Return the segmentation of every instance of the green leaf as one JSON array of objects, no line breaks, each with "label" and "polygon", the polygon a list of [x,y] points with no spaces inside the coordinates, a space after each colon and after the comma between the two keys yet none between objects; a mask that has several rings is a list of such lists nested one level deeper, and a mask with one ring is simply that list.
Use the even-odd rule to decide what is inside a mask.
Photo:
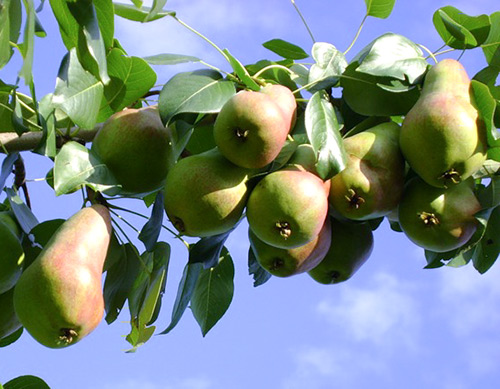
[{"label": "green leaf", "polygon": [[482,274],[489,270],[496,260],[500,252],[500,239],[498,233],[500,229],[500,207],[497,206],[491,213],[489,217],[484,235],[475,249],[473,258],[472,258],[475,269]]},{"label": "green leaf", "polygon": [[79,62],[77,56],[75,49],[71,49],[70,53],[65,56],[60,67],[56,84],[54,95],[52,100],[55,106],[65,112],[72,120],[76,124],[81,127],[89,129],[93,128],[96,123],[101,101],[103,94],[103,84],[83,68]]},{"label": "green leaf", "polygon": [[128,243],[124,245],[112,245],[108,250],[108,256],[111,255],[109,251],[114,251],[113,255],[117,255],[120,259],[115,262],[107,271],[103,289],[106,312],[105,320],[109,324],[116,320],[123,307],[129,295],[135,281],[142,270],[137,250],[132,244]]},{"label": "green leaf", "polygon": [[437,31],[445,43],[449,46],[456,49],[470,49],[482,45],[488,37],[490,31],[491,23],[490,19],[488,15],[470,16],[466,14],[454,7],[450,6],[446,6],[437,10],[433,16],[433,22]]},{"label": "green leaf", "polygon": [[149,7],[143,7],[140,9],[132,5],[118,3],[114,3],[114,11],[116,15],[129,20],[140,22],[149,22],[160,19],[166,16],[175,16],[175,12],[166,10],[156,11],[152,17],[151,13],[152,9]]},{"label": "green leaf", "polygon": [[428,65],[419,46],[404,36],[392,33],[387,33],[377,38],[364,48],[357,55],[353,61],[360,64],[356,70],[360,72],[376,76],[394,78],[403,81],[407,80],[411,84],[415,84],[422,77],[426,70]]},{"label": "green leaf", "polygon": [[102,101],[98,118],[98,122],[103,122],[114,113],[119,111],[129,106],[145,95],[155,84],[157,77],[153,69],[142,59],[138,57],[128,57],[121,49],[113,48],[108,54],[107,58],[108,64],[108,73],[111,80],[109,84],[104,87],[104,97]]},{"label": "green leaf", "polygon": [[367,11],[366,15],[384,19],[388,17],[391,13],[393,9],[396,0],[365,0]]},{"label": "green leaf", "polygon": [[347,161],[347,155],[345,150],[340,132],[340,126],[337,119],[337,114],[332,104],[324,98],[324,92],[318,91],[311,98],[306,106],[305,117],[305,124],[308,137],[311,144],[317,156],[317,162],[316,167],[319,174],[324,180],[331,178],[345,168]]},{"label": "green leaf", "polygon": [[481,205],[485,209],[489,209],[497,207],[500,203],[500,175],[492,175],[489,183],[486,187],[482,186],[479,187],[476,194]]},{"label": "green leaf", "polygon": [[198,280],[203,269],[202,263],[187,263],[183,271],[183,274],[179,284],[176,298],[171,317],[171,322],[169,325],[161,334],[168,334],[178,323],[186,309],[192,296]]},{"label": "green leaf", "polygon": [[55,108],[52,101],[53,94],[47,94],[39,103],[39,113],[40,123],[42,124],[43,132],[43,136],[41,141],[34,151],[42,155],[52,158],[56,156],[57,151],[56,147]]},{"label": "green leaf", "polygon": [[500,147],[500,135],[497,130],[494,123],[494,117],[497,104],[494,98],[491,94],[488,86],[476,80],[471,80],[471,91],[472,103],[477,110],[480,118],[485,125],[488,143],[489,147]]},{"label": "green leaf", "polygon": [[216,266],[219,261],[225,242],[236,226],[229,231],[225,233],[214,236],[201,238],[194,246],[190,247],[189,256],[189,263],[196,263],[200,262],[204,264],[204,269],[210,268]]},{"label": "green leaf", "polygon": [[347,66],[347,62],[343,53],[336,49],[332,44],[321,42],[313,44],[312,55],[316,63],[310,67],[308,83],[315,83],[315,85],[309,89],[313,91],[333,87],[338,83],[339,78],[342,74]]},{"label": "green leaf", "polygon": [[159,107],[162,120],[164,124],[168,126],[175,116],[182,113],[215,113],[219,112],[225,102],[236,93],[234,83],[220,79],[220,74],[216,72],[210,71],[198,72],[197,71],[180,73],[171,78],[163,87],[159,97]]},{"label": "green leaf", "polygon": [[87,185],[96,191],[103,192],[112,195],[119,192],[119,185],[116,180],[105,165],[91,152],[84,146],[71,140],[62,147],[55,159],[54,168],[54,187],[56,195],[60,195],[68,193]]},{"label": "green leaf", "polygon": [[[23,326],[16,331],[5,337],[1,339],[0,340],[0,348],[9,346],[15,342],[20,338],[23,333]],[[0,389],[3,387],[0,384]]]},{"label": "green leaf", "polygon": [[296,45],[281,39],[274,39],[264,42],[263,44],[264,47],[273,52],[286,59],[298,60],[308,58],[309,56],[302,48]]},{"label": "green leaf", "polygon": [[10,6],[11,0],[6,0],[2,2],[2,6],[0,9],[0,69],[5,66],[8,62],[12,54],[12,49],[10,45]]},{"label": "green leaf", "polygon": [[151,216],[144,226],[139,234],[138,238],[145,244],[146,250],[151,252],[155,248],[162,227],[164,207],[164,196],[162,191],[158,191],[155,201],[153,205]]},{"label": "green leaf", "polygon": [[[291,73],[283,68],[290,68],[294,63],[294,61],[286,59],[280,61],[274,62],[276,61],[261,60],[254,64],[246,65],[246,69],[248,70],[249,74],[254,75],[258,72],[260,72],[259,78],[268,82],[273,81],[279,84],[283,85],[287,87],[292,91],[297,88],[296,82],[292,81],[292,73]],[[262,69],[267,68],[266,71]],[[274,65],[280,65],[278,67]]]},{"label": "green leaf", "polygon": [[10,174],[12,174],[14,165],[16,161],[17,161],[19,157],[19,153],[15,152],[10,154],[9,154],[3,159],[2,164],[0,171],[0,193],[2,192],[5,185],[7,179]]},{"label": "green leaf", "polygon": [[217,266],[208,269],[204,269],[200,275],[191,299],[191,307],[193,314],[199,325],[204,337],[212,327],[217,323],[227,310],[232,300],[234,289],[234,265],[232,259],[227,250],[223,250],[221,257]]},{"label": "green leaf", "polygon": [[4,389],[50,389],[49,385],[45,381],[38,377],[30,375],[23,375],[25,376],[20,376],[13,379],[4,384]]},{"label": "green leaf", "polygon": [[36,17],[35,11],[34,4],[33,0],[23,0],[26,10],[27,20],[26,20],[23,38],[23,48],[22,52],[23,58],[23,65],[19,72],[20,77],[24,78],[26,86],[27,85],[31,84],[32,78],[32,70],[34,54],[35,21]]},{"label": "green leaf", "polygon": [[33,213],[24,202],[15,190],[11,188],[4,188],[8,198],[11,209],[15,215],[17,220],[23,231],[27,234],[39,223],[36,217]]},{"label": "green leaf", "polygon": [[238,77],[243,83],[246,87],[254,91],[259,91],[260,87],[251,77],[246,68],[242,65],[240,61],[235,58],[226,48],[224,51],[231,66]]},{"label": "green leaf", "polygon": [[488,37],[485,42],[481,45],[483,52],[489,65],[494,66],[500,66],[500,10],[490,15],[491,27]]},{"label": "green leaf", "polygon": [[254,253],[252,248],[250,246],[248,253],[248,263],[249,275],[252,275],[254,281],[252,286],[257,287],[268,281],[272,276],[272,275],[263,268],[259,263]]},{"label": "green leaf", "polygon": [[196,62],[202,61],[197,57],[179,54],[171,54],[165,53],[163,54],[157,54],[157,55],[142,57],[146,62],[152,65],[174,65],[183,63]]}]

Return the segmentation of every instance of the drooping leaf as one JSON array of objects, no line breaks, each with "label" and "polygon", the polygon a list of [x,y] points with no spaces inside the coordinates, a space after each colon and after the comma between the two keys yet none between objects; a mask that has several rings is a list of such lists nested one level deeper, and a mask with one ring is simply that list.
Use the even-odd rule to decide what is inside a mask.
[{"label": "drooping leaf", "polygon": [[236,93],[235,87],[232,82],[221,80],[219,73],[210,71],[200,72],[194,72],[180,73],[171,78],[163,87],[159,97],[159,108],[163,123],[167,125],[171,122],[176,115],[183,113],[215,113],[219,112],[225,102]]},{"label": "drooping leaf", "polygon": [[31,375],[24,375],[15,378],[11,380],[4,384],[4,389],[50,389],[49,385],[45,381],[38,377]]},{"label": "drooping leaf", "polygon": [[159,191],[156,196],[155,202],[154,202],[150,218],[147,222],[143,227],[138,237],[145,245],[147,251],[152,251],[156,245],[162,226],[164,207],[164,201],[163,203],[164,196],[162,191]]},{"label": "drooping leaf", "polygon": [[490,15],[491,27],[489,34],[486,40],[482,45],[482,49],[487,61],[489,65],[494,66],[500,67],[500,10]]},{"label": "drooping leaf", "polygon": [[[9,335],[1,339],[0,340],[0,348],[6,347],[17,341],[21,336],[22,335],[24,330],[22,326],[21,328]],[[2,389],[2,387],[0,384],[0,389]]]},{"label": "drooping leaf", "polygon": [[308,83],[315,83],[310,89],[313,91],[317,91],[321,89],[329,88],[335,86],[338,82],[340,77],[347,66],[347,61],[343,53],[330,43],[318,42],[313,45],[312,51],[312,55],[316,63],[310,67]]},{"label": "drooping leaf", "polygon": [[61,64],[58,75],[54,95],[52,100],[55,106],[65,112],[71,119],[76,124],[81,127],[89,129],[93,128],[96,123],[101,101],[103,94],[103,84],[83,68],[79,62],[77,57],[76,50],[72,49],[64,58]]},{"label": "drooping leaf", "polygon": [[428,65],[419,46],[409,39],[401,35],[392,33],[387,33],[377,38],[359,52],[353,61],[360,63],[355,71],[376,76],[394,78],[403,81],[407,80],[411,84],[415,84],[422,77],[426,70]]},{"label": "drooping leaf", "polygon": [[273,276],[268,272],[261,266],[257,260],[255,255],[251,247],[249,247],[248,258],[248,263],[249,275],[253,276],[253,281],[254,279],[253,286],[256,287],[262,285],[270,279]]},{"label": "drooping leaf", "polygon": [[233,56],[226,48],[224,52],[231,66],[238,77],[242,81],[245,86],[251,90],[258,91],[261,87],[252,79],[247,70],[241,63],[238,59]]},{"label": "drooping leaf", "polygon": [[193,294],[194,290],[203,268],[202,263],[187,263],[183,271],[183,274],[178,287],[177,295],[175,300],[171,318],[171,322],[169,325],[161,334],[168,334],[178,323],[186,309]]},{"label": "drooping leaf", "polygon": [[2,192],[8,177],[12,172],[15,163],[19,157],[19,153],[13,153],[9,154],[3,159],[1,168],[0,173],[0,193]]},{"label": "drooping leaf", "polygon": [[194,62],[198,62],[201,60],[198,58],[193,56],[178,54],[172,54],[166,53],[164,54],[159,54],[150,56],[142,57],[146,62],[152,65],[174,65],[184,63]]},{"label": "drooping leaf", "polygon": [[151,16],[151,7],[146,7],[138,8],[132,5],[119,3],[114,3],[114,11],[116,15],[129,20],[140,22],[149,22],[160,19],[166,16],[175,16],[175,12],[173,11],[162,10],[155,12],[154,16]]},{"label": "drooping leaf", "polygon": [[445,43],[449,46],[456,49],[470,49],[482,45],[488,37],[491,25],[490,19],[488,15],[470,16],[464,13],[458,9],[452,6],[446,6],[437,10],[433,16],[433,22],[437,31]]},{"label": "drooping leaf", "polygon": [[488,143],[489,147],[500,147],[500,135],[495,126],[494,117],[497,104],[494,98],[491,94],[488,86],[476,80],[472,80],[471,83],[472,101],[478,112],[479,116],[485,125]]},{"label": "drooping leaf", "polygon": [[200,239],[197,243],[190,247],[189,256],[189,263],[196,263],[200,262],[203,263],[205,269],[210,268],[216,266],[219,261],[225,243],[227,239],[235,227],[229,231],[225,233],[209,237],[205,237]]},{"label": "drooping leaf", "polygon": [[55,159],[54,168],[54,187],[56,195],[60,195],[69,193],[85,185],[87,185],[96,191],[103,192],[111,195],[115,194],[119,191],[120,187],[116,180],[104,163],[99,160],[97,156],[84,146],[76,142],[72,141],[65,144],[61,149]]},{"label": "drooping leaf", "polygon": [[311,144],[317,156],[317,161],[316,168],[321,177],[325,180],[330,178],[344,169],[347,162],[347,155],[345,150],[340,132],[340,126],[338,121],[336,112],[332,104],[323,97],[324,93],[318,90],[311,98],[306,106],[305,117],[305,124],[308,137]]},{"label": "drooping leaf", "polygon": [[489,270],[496,260],[500,252],[500,240],[497,232],[500,230],[500,207],[496,206],[491,213],[488,219],[484,235],[479,243],[475,248],[474,255],[472,259],[475,269],[482,274]]},{"label": "drooping leaf", "polygon": [[264,47],[273,52],[286,59],[298,60],[308,58],[309,56],[302,48],[296,45],[281,39],[274,39],[264,42],[263,44]]},{"label": "drooping leaf", "polygon": [[384,19],[388,17],[391,13],[393,9],[396,0],[365,0],[367,10],[366,15]]},{"label": "drooping leaf", "polygon": [[227,250],[223,250],[218,265],[215,267],[203,270],[198,279],[195,289],[191,298],[191,307],[193,314],[199,325],[204,337],[208,332],[220,319],[228,309],[233,297],[234,289],[234,265],[232,259]]},{"label": "drooping leaf", "polygon": [[11,208],[22,230],[27,234],[39,223],[36,217],[33,213],[24,202],[19,195],[14,189],[10,188],[5,188]]}]

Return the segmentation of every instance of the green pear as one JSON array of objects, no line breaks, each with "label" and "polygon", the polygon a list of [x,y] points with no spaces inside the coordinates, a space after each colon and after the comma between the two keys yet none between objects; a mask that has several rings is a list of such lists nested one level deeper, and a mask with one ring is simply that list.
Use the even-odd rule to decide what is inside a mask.
[{"label": "green pear", "polygon": [[170,170],[166,178],[164,203],[166,214],[175,227],[182,235],[204,237],[224,233],[234,227],[241,217],[245,206],[248,195],[247,182],[251,171],[233,164],[224,157],[218,150],[215,148],[206,152],[186,157],[178,161]]},{"label": "green pear", "polygon": [[260,92],[269,95],[282,110],[288,126],[291,130],[293,128],[296,122],[297,110],[297,105],[294,94],[292,93],[290,89],[283,85],[277,84],[268,84],[260,89]]},{"label": "green pear", "polygon": [[452,250],[462,246],[468,241],[477,229],[478,222],[474,215],[482,208],[475,195],[470,181],[466,181],[448,188],[437,188],[426,183],[418,176],[408,182],[398,209],[398,218],[401,228],[408,238],[417,245],[425,249],[436,252],[443,252]]},{"label": "green pear", "polygon": [[341,221],[331,218],[331,244],[329,249],[323,260],[314,268],[307,273],[318,282],[324,284],[335,284],[345,281],[353,276],[357,271],[367,260],[370,256],[373,250],[374,241],[372,231],[368,223],[359,223],[347,221]]},{"label": "green pear", "polygon": [[95,329],[102,319],[104,311],[104,304],[101,281],[103,269],[111,234],[111,221],[108,209],[101,204],[82,209],[62,224],[52,237],[32,264],[22,273],[14,290],[14,305],[17,316],[24,327],[39,343],[51,348],[62,348],[75,344]]},{"label": "green pear", "polygon": [[319,233],[325,222],[328,211],[328,198],[325,192],[324,183],[321,179],[312,173],[297,169],[282,169],[267,174],[254,188],[250,194],[247,205],[247,219],[252,232],[261,240],[270,245],[286,249],[301,246],[313,240]]},{"label": "green pear", "polygon": [[226,102],[217,116],[214,126],[214,140],[221,153],[234,164],[246,168],[261,168],[272,162],[278,155],[285,143],[290,129],[290,123],[285,118],[282,110],[275,102],[272,97],[264,93],[245,90],[237,93]]},{"label": "green pear", "polygon": [[122,186],[124,191],[132,193],[143,193],[152,191],[161,187],[167,174],[172,157],[171,150],[171,131],[162,124],[157,107],[153,106],[137,109],[129,108],[114,114],[105,122],[93,141],[92,149],[101,160],[108,168]]},{"label": "green pear", "polygon": [[476,110],[472,105],[469,94],[470,80],[464,68],[458,61],[451,59],[446,59],[441,61],[429,70],[424,80],[422,92],[417,102],[407,114],[403,122],[400,137],[401,149],[410,167],[425,181],[432,186],[441,187],[448,187],[465,180],[477,171],[482,165],[486,158],[487,147],[485,130]]},{"label": "green pear", "polygon": [[21,232],[18,225],[9,212],[0,212],[0,294],[1,294],[14,287],[22,272],[25,255],[23,249],[20,239]]},{"label": "green pear", "polygon": [[13,299],[14,289],[13,287],[12,289],[0,294],[0,340],[10,335],[16,331],[22,326],[18,319],[14,309]]},{"label": "green pear", "polygon": [[331,179],[331,184],[329,201],[335,212],[346,218],[354,220],[367,220],[383,216],[389,213],[397,206],[403,190],[405,171],[405,162],[399,147],[399,126],[393,122],[384,122],[372,128],[344,139],[345,149],[348,155],[348,161],[345,169]]},{"label": "green pear", "polygon": [[249,238],[252,250],[258,262],[265,270],[274,275],[280,277],[287,277],[309,271],[317,265],[325,256],[330,246],[331,234],[330,222],[327,220],[317,237],[304,245],[295,248],[285,249],[272,246],[262,241],[249,228]]}]

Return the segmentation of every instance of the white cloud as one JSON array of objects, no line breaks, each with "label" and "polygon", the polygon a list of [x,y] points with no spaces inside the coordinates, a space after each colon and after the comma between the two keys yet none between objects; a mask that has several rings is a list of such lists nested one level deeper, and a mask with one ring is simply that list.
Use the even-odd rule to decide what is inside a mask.
[{"label": "white cloud", "polygon": [[341,290],[339,298],[335,301],[331,299],[321,301],[316,308],[319,313],[341,331],[345,332],[356,341],[373,343],[377,345],[389,346],[402,345],[414,350],[417,348],[417,340],[420,324],[420,314],[417,302],[412,295],[412,286],[400,282],[392,275],[380,273],[373,277],[373,286],[365,288],[356,288],[348,286]]}]

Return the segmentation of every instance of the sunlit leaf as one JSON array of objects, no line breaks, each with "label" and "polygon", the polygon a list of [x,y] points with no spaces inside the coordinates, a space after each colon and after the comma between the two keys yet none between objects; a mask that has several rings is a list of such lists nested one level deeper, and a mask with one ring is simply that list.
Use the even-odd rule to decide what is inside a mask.
[{"label": "sunlit leaf", "polygon": [[490,15],[491,27],[488,37],[481,47],[482,47],[483,51],[489,65],[494,66],[500,67],[500,10]]},{"label": "sunlit leaf", "polygon": [[366,15],[381,18],[387,18],[391,13],[393,9],[396,0],[365,0],[367,11]]},{"label": "sunlit leaf", "polygon": [[347,66],[347,62],[343,53],[330,43],[318,42],[313,45],[312,51],[312,55],[316,63],[310,67],[308,83],[316,83],[310,90],[315,91],[335,86],[338,82],[339,78],[342,74]]},{"label": "sunlit leaf", "polygon": [[472,80],[471,83],[472,101],[475,107],[478,111],[479,115],[485,126],[489,147],[500,147],[500,134],[496,128],[494,122],[495,109],[497,105],[495,100],[491,94],[488,86],[476,80]]},{"label": "sunlit leaf", "polygon": [[197,62],[201,61],[197,57],[186,55],[164,53],[166,54],[159,54],[150,56],[142,57],[145,61],[152,65],[174,65],[182,63]]},{"label": "sunlit leaf", "polygon": [[140,22],[150,22],[170,15],[175,16],[175,12],[163,10],[157,11],[156,10],[154,15],[151,15],[151,7],[143,7],[140,9],[132,5],[119,3],[114,3],[114,10],[116,15],[129,20]]},{"label": "sunlit leaf", "polygon": [[231,66],[236,74],[246,87],[252,90],[257,91],[261,88],[251,77],[246,69],[237,58],[235,58],[226,48],[224,51],[228,59]]},{"label": "sunlit leaf", "polygon": [[264,47],[273,52],[284,58],[288,59],[297,60],[308,58],[309,56],[302,48],[296,45],[281,39],[273,39],[262,43]]}]

